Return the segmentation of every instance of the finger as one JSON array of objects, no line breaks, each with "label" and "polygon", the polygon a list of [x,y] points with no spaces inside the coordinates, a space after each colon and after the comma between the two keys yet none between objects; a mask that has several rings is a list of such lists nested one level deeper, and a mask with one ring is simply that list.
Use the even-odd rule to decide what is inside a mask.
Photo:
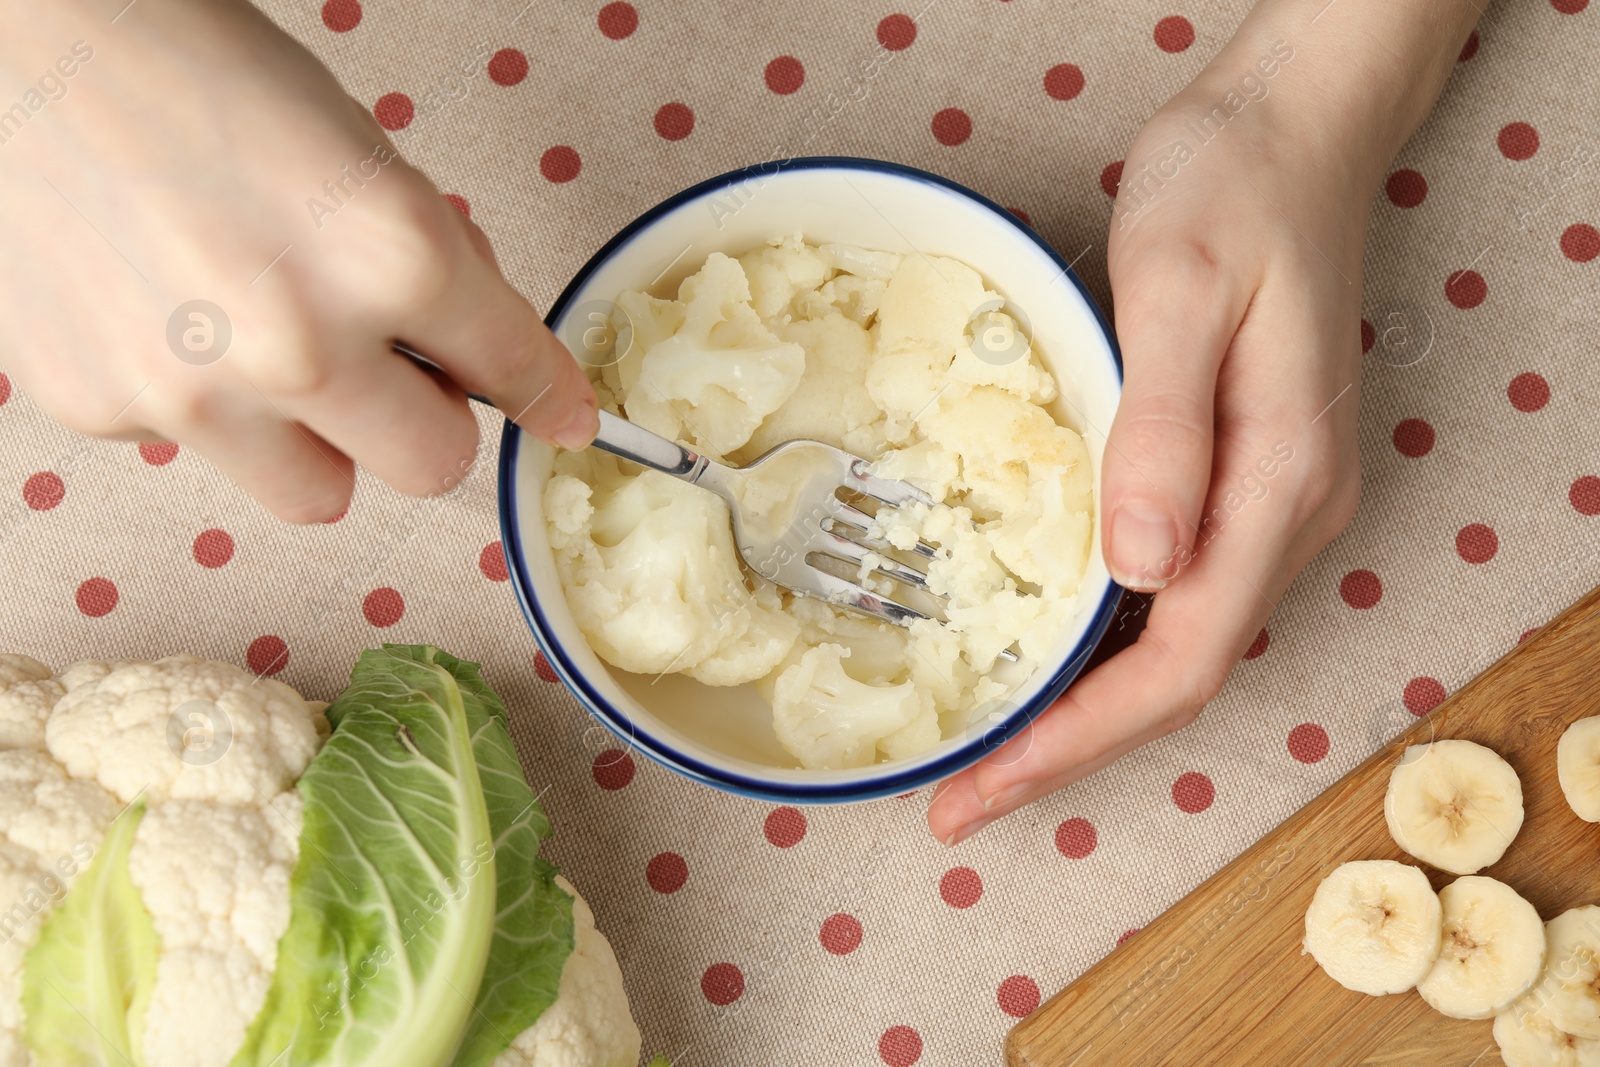
[{"label": "finger", "polygon": [[404,322],[402,338],[440,366],[465,390],[489,398],[517,424],[539,438],[573,449],[585,447],[598,432],[598,407],[592,386],[578,363],[541,320],[535,309],[501,276],[487,237],[471,222],[440,199],[439,208],[453,216],[463,249],[439,297]]},{"label": "finger", "polygon": [[1248,291],[1232,281],[1204,251],[1176,241],[1165,241],[1148,252],[1137,249],[1120,257],[1113,279],[1117,332],[1125,363],[1125,386],[1104,454],[1102,488],[1105,558],[1113,577],[1123,586],[1143,591],[1159,589],[1176,576],[1194,545],[1200,513],[1211,481],[1215,390],[1219,368],[1248,304]]},{"label": "finger", "polygon": [[472,467],[478,442],[478,424],[461,389],[451,381],[427,371],[386,347],[341,359],[311,356],[328,375],[315,389],[276,395],[268,388],[262,398],[283,417],[307,424],[334,446],[397,490],[412,496],[428,496],[452,490]]},{"label": "finger", "polygon": [[230,400],[212,399],[208,404],[193,407],[187,416],[163,420],[165,434],[202,454],[226,476],[275,515],[290,523],[330,522],[348,507],[354,485],[354,465],[351,459],[309,429],[280,417],[269,405],[246,398]]},{"label": "finger", "polygon": [[941,795],[929,811],[929,825],[937,838],[958,840],[974,832],[972,797],[982,805],[980,826],[1103,767],[1133,749],[1186,724],[1215,695],[1293,575],[1320,546],[1301,536],[1291,519],[1296,509],[1281,506],[1240,514],[1196,556],[1184,579],[1154,597],[1148,624],[1136,643],[1081,679],[1024,732],[971,770],[971,797],[953,790]]}]

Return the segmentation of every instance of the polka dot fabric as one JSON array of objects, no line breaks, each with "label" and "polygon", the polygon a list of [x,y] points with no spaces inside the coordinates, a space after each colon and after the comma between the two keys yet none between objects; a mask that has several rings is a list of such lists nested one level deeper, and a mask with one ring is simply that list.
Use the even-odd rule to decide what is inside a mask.
[{"label": "polka dot fabric", "polygon": [[[647,1050],[698,1067],[997,1063],[1005,1030],[1188,891],[1600,579],[1600,375],[1592,335],[1600,291],[1600,184],[1579,160],[1600,155],[1589,101],[1600,97],[1592,49],[1600,5],[1565,1],[1493,6],[1481,34],[1464,43],[1445,100],[1378,182],[1364,273],[1360,442],[1365,491],[1356,523],[1309,565],[1247,648],[1222,694],[1196,723],[949,850],[930,840],[922,822],[931,791],[849,807],[787,807],[734,798],[687,782],[629,748],[576,705],[522,622],[499,542],[491,455],[446,497],[411,501],[361,473],[348,514],[331,524],[295,528],[271,520],[192,450],[162,443],[87,442],[45,419],[17,380],[0,378],[0,646],[62,666],[78,658],[193,653],[237,663],[325,700],[337,694],[359,650],[386,641],[430,641],[478,662],[505,700],[526,774],[558,828],[547,852],[585,893],[618,953]],[[1104,241],[1128,144],[1145,116],[1204,67],[1248,10],[1249,0],[1104,5],[789,1],[740,6],[734,33],[726,5],[697,0],[484,6],[266,0],[265,10],[327,63],[406,155],[491,237],[507,277],[542,309],[607,238],[652,204],[710,175],[786,152],[872,156],[938,171],[1013,210],[1069,259],[1108,309]],[[1397,310],[1432,339],[1425,358],[1404,367],[1385,361]],[[481,439],[493,445],[500,423],[481,411]]]}]

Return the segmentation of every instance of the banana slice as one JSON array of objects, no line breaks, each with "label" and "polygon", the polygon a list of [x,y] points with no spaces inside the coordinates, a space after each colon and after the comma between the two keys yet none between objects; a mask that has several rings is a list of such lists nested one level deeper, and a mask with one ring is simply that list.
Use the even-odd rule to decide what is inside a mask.
[{"label": "banana slice", "polygon": [[1534,907],[1504,883],[1482,876],[1463,876],[1438,893],[1443,915],[1442,945],[1439,956],[1416,989],[1425,1001],[1442,1014],[1458,1019],[1486,1019],[1507,1008],[1537,983],[1542,973],[1546,951],[1545,928]]},{"label": "banana slice", "polygon": [[1600,823],[1600,715],[1578,720],[1570,725],[1560,739],[1557,752],[1557,769],[1560,786],[1572,810],[1583,820]]},{"label": "banana slice", "polygon": [[1535,1009],[1519,1007],[1497,1015],[1493,1027],[1493,1036],[1499,1048],[1506,1067],[1600,1067],[1600,1041],[1583,1038],[1562,1031]]},{"label": "banana slice", "polygon": [[1542,978],[1523,1002],[1535,1008],[1560,1030],[1583,1038],[1600,1039],[1600,906],[1591,905],[1572,909],[1546,923],[1546,962]]},{"label": "banana slice", "polygon": [[1304,948],[1331,978],[1348,989],[1374,995],[1402,992],[1415,986],[1431,968],[1441,945],[1442,912],[1440,900],[1419,868],[1388,860],[1346,862],[1323,879],[1306,914]]},{"label": "banana slice", "polygon": [[1445,871],[1461,875],[1473,874],[1499,860],[1519,830],[1524,819],[1521,784],[1514,770],[1495,752],[1473,742],[1456,739],[1409,747],[1392,773],[1385,799],[1385,816],[1392,838],[1407,853]]}]

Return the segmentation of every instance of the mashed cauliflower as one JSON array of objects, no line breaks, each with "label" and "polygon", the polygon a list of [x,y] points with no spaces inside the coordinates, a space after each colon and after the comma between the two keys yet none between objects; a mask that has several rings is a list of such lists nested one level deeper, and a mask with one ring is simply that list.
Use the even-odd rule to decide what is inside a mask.
[{"label": "mashed cauliflower", "polygon": [[[1010,359],[994,358],[974,337],[1017,328],[977,272],[956,260],[805,243],[797,234],[734,258],[714,252],[671,300],[631,291],[617,299],[617,333],[633,339],[595,383],[603,407],[718,460],[741,466],[788,439],[812,438],[872,459],[878,474],[916,484],[938,503],[878,510],[871,534],[903,552],[922,539],[939,550],[926,565],[931,590],[947,598],[946,622],[921,621],[904,630],[772,587],[742,567],[723,500],[709,492],[592,450],[559,454],[543,497],[550,543],[575,620],[598,654],[618,669],[641,674],[682,673],[708,686],[753,685],[772,707],[776,738],[802,768],[836,769],[916,756],[981,719],[1021,678],[1049,651],[1074,617],[1093,532],[1093,478],[1085,442],[1048,412],[1058,385],[1023,344]],[[1013,671],[996,660],[1010,647],[1020,659]],[[893,583],[864,576],[892,597]]]}]

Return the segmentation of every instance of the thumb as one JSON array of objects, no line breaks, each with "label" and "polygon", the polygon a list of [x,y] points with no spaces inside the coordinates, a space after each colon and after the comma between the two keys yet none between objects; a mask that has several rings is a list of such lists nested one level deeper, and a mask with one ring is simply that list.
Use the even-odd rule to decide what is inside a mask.
[{"label": "thumb", "polygon": [[1165,241],[1113,273],[1116,329],[1124,360],[1125,385],[1103,458],[1103,541],[1108,569],[1121,585],[1141,592],[1163,588],[1191,558],[1211,479],[1215,396],[1219,369],[1243,314],[1247,295],[1236,291],[1212,257],[1201,254],[1173,255]]}]

